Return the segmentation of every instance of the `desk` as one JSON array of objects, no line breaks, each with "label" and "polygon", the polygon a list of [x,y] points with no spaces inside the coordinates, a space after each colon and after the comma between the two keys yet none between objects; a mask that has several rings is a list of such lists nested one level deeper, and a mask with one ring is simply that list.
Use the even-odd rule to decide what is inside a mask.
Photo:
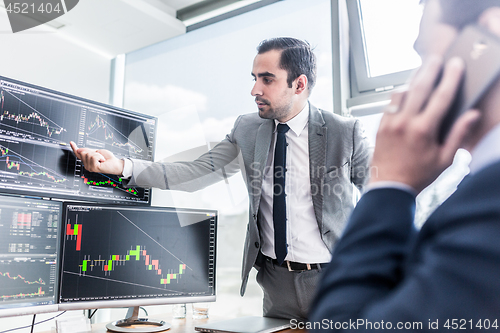
[{"label": "desk", "polygon": [[[171,328],[163,332],[168,333],[190,333],[199,332],[194,330],[194,326],[205,324],[205,323],[219,321],[224,320],[224,318],[215,316],[208,319],[204,319],[194,320],[189,315],[184,319],[174,319],[170,316],[167,316],[167,318],[162,318],[158,317],[157,319],[161,319],[166,321],[171,324]],[[102,323],[98,324],[93,324],[91,332],[94,333],[105,333],[109,332],[105,327],[107,323]],[[302,333],[306,332],[305,330],[293,329],[283,330],[278,332],[283,333]],[[54,333],[52,332],[43,332],[46,333]]]}]

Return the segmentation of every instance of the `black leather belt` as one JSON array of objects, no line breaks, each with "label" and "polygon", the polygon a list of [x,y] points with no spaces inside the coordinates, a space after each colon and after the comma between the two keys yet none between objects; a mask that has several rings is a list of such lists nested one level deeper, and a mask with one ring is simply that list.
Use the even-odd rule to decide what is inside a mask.
[{"label": "black leather belt", "polygon": [[277,259],[273,259],[269,257],[265,256],[263,257],[268,261],[272,262],[275,266],[280,266],[286,268],[290,271],[296,271],[317,270],[325,269],[328,264],[329,263],[314,263],[308,264],[295,262],[286,260],[281,264],[278,263]]}]

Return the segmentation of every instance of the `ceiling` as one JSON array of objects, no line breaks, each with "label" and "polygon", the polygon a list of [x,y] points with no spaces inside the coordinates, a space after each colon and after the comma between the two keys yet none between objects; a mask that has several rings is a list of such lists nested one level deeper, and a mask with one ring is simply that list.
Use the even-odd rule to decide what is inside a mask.
[{"label": "ceiling", "polygon": [[[182,21],[176,17],[184,19],[202,15],[218,9],[240,7],[256,1],[248,0],[80,0],[76,6],[65,14],[49,22],[38,28],[58,33],[62,37],[88,48],[109,58],[113,58],[117,55],[133,51],[141,48],[185,33],[187,21]],[[37,28],[33,28],[20,33],[28,33]]]}]

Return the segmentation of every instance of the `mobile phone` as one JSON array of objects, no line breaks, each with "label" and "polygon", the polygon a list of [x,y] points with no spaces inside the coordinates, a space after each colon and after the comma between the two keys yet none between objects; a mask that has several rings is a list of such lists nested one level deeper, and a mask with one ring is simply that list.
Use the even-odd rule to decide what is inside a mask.
[{"label": "mobile phone", "polygon": [[500,38],[492,34],[480,26],[470,25],[462,29],[460,34],[445,55],[445,61],[457,56],[463,59],[465,63],[465,71],[455,98],[441,124],[438,136],[439,143],[443,143],[454,123],[460,116],[468,110],[475,107],[479,100],[489,89],[499,76],[500,72]]}]

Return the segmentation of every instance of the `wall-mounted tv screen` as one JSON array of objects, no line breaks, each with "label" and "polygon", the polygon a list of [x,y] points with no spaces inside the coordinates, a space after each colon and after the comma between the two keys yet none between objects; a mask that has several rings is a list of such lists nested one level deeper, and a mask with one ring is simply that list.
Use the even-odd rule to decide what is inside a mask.
[{"label": "wall-mounted tv screen", "polygon": [[74,141],[80,147],[109,150],[119,157],[129,157],[153,161],[157,118],[140,114],[3,77],[0,77],[0,192],[31,195],[39,197],[46,197],[126,204],[150,204],[150,189],[123,187],[121,177],[87,172],[72,153],[69,142]]}]

